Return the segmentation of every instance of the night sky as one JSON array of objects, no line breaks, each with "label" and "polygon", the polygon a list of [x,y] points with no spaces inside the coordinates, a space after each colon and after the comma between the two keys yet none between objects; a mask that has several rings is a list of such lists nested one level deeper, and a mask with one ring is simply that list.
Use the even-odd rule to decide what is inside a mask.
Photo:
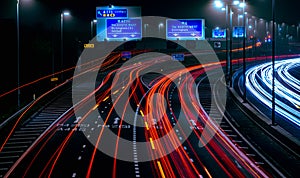
[{"label": "night sky", "polygon": [[[70,66],[74,65],[80,53],[79,49],[83,46],[80,42],[89,42],[91,28],[90,24],[91,20],[95,19],[96,7],[101,6],[107,6],[110,4],[117,6],[141,6],[142,16],[161,16],[169,18],[179,19],[188,18],[201,18],[205,19],[205,25],[209,28],[225,25],[225,14],[219,9],[218,11],[213,5],[214,0],[117,0],[20,0],[20,56],[20,66],[21,84],[28,82],[62,68],[60,65],[60,13],[64,10],[69,10],[71,13],[71,19],[64,21],[65,43],[65,50],[66,60],[64,64]],[[17,86],[17,59],[16,6],[17,0],[0,0],[0,42],[1,61],[7,70],[0,70],[0,93]],[[276,21],[280,23],[284,22],[289,25],[296,25],[300,23],[300,0],[276,0]],[[272,16],[271,11],[271,0],[246,0],[248,14],[252,16],[270,21]]]},{"label": "night sky", "polygon": [[[72,0],[21,0],[20,14],[21,14],[24,21],[29,24],[41,22],[51,21],[63,9],[69,9],[74,17],[78,18],[78,20],[89,21],[95,17],[95,10],[96,6],[105,6],[110,4],[122,6],[120,5],[128,6],[133,5],[142,7],[142,16],[163,16],[173,18],[204,18],[209,20],[213,16],[218,16],[218,13],[216,9],[212,10],[212,5],[213,0],[145,0]],[[291,25],[300,23],[300,0],[276,0],[276,20],[281,23],[284,22]],[[263,18],[269,20],[271,19],[271,0],[246,0],[247,5],[247,11],[258,18]],[[0,5],[1,5],[0,16],[2,18],[15,18],[16,14],[16,3],[12,0],[1,0]]]}]

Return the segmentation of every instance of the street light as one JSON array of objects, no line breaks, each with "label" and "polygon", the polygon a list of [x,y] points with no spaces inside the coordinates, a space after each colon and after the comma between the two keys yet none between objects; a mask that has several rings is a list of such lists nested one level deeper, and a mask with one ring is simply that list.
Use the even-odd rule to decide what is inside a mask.
[{"label": "street light", "polygon": [[299,30],[300,24],[296,27],[297,39],[299,41],[300,41],[299,36]]},{"label": "street light", "polygon": [[238,22],[238,26],[240,26],[240,18],[243,18],[245,16],[243,14],[239,14],[237,17]]},{"label": "street light", "polygon": [[271,117],[272,121],[272,125],[274,126],[276,125],[275,118],[275,36],[276,38],[275,31],[275,26],[276,28],[275,21],[275,0],[272,0],[272,113]]},{"label": "street light", "polygon": [[219,0],[216,0],[215,2],[215,6],[219,8],[223,7],[223,3]]},{"label": "street light", "polygon": [[[70,12],[68,11],[64,11],[62,12],[61,13],[61,69],[63,70],[63,26],[64,16],[70,16]],[[61,77],[62,79],[63,82],[63,71]]]},{"label": "street light", "polygon": [[94,36],[93,34],[94,30],[94,24],[98,23],[97,22],[97,20],[95,19],[93,20],[91,20],[91,40]]},{"label": "street light", "polygon": [[233,3],[233,5],[239,5],[241,3],[237,0],[234,0]]},{"label": "street light", "polygon": [[22,0],[17,0],[17,4],[16,11],[17,15],[16,17],[17,23],[16,27],[17,25],[17,89],[18,87],[17,92],[17,105],[19,109],[20,107],[20,19],[19,21],[20,17],[19,11],[20,7],[20,1]]},{"label": "street light", "polygon": [[246,96],[246,90],[247,92],[246,87],[246,52],[245,48],[246,42],[246,14],[245,9],[246,3],[245,5],[245,0],[243,0],[243,3],[240,3],[240,7],[244,8],[243,9],[243,24],[244,28],[243,41],[243,76],[244,80],[243,85],[244,92],[243,93],[243,102],[246,102],[247,101]]},{"label": "street light", "polygon": [[144,24],[144,36],[147,36],[147,27],[150,25],[148,24]]},{"label": "street light", "polygon": [[164,26],[164,24],[163,23],[159,23],[158,27],[159,29],[159,36],[161,36],[161,28],[165,27]]},{"label": "street light", "polygon": [[[226,67],[227,75],[229,77],[230,83],[230,87],[232,87],[232,47],[233,43],[232,36],[232,15],[233,13],[232,8],[233,6],[237,6],[242,3],[239,2],[241,1],[235,0],[233,2],[231,1],[226,1],[225,6],[226,15],[225,13],[226,19],[226,25],[227,23],[226,33],[230,35],[229,44],[229,54],[228,51],[228,38],[226,34]],[[224,9],[224,3],[219,0],[215,0],[214,3],[217,8],[222,8],[223,11]],[[228,14],[229,16],[229,23],[228,20]],[[229,25],[229,29],[228,31],[228,27]]]},{"label": "street light", "polygon": [[19,25],[19,8],[20,4],[19,6],[20,1],[18,0],[17,1],[17,89],[18,87],[17,94],[18,99],[17,104],[18,108],[20,108],[20,63],[19,65],[20,59],[20,42]]}]

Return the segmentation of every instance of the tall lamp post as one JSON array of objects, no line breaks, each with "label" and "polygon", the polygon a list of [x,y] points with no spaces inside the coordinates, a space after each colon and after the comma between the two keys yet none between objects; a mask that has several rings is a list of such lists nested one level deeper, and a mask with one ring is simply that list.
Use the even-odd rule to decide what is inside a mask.
[{"label": "tall lamp post", "polygon": [[[63,26],[64,16],[69,16],[70,14],[70,12],[68,11],[63,11],[61,14],[61,69],[63,70]],[[63,71],[61,77],[62,79],[63,82]]]},{"label": "tall lamp post", "polygon": [[92,20],[91,21],[91,41],[93,39],[94,35],[94,24],[98,22],[97,21],[96,19]]},{"label": "tall lamp post", "polygon": [[159,36],[161,36],[161,32],[163,27],[164,27],[164,24],[163,23],[159,23],[158,27],[159,29]]},{"label": "tall lamp post", "polygon": [[[226,19],[226,21],[227,26],[226,31],[227,34],[229,34],[229,55],[227,51],[226,54],[226,61],[227,71],[229,71],[228,75],[230,83],[230,87],[232,87],[232,71],[233,73],[232,64],[232,48],[233,44],[232,31],[233,27],[232,16],[233,13],[232,8],[233,6],[237,6],[241,4],[238,0],[231,1],[225,0]],[[216,7],[219,8],[223,8],[224,5],[222,1],[220,0],[215,0],[214,2]],[[229,27],[229,32],[227,33],[228,25]],[[229,16],[229,24],[228,21],[228,14]],[[226,34],[226,42],[227,41],[227,37],[228,38]],[[228,42],[225,43],[228,45]],[[229,66],[228,64],[229,62]]]},{"label": "tall lamp post", "polygon": [[246,96],[246,90],[247,92],[246,87],[246,52],[245,48],[246,44],[246,14],[245,9],[246,3],[245,5],[245,0],[242,1],[244,2],[240,4],[240,7],[244,8],[243,9],[243,25],[244,29],[243,40],[243,81],[244,79],[243,84],[243,90],[244,88],[243,95],[243,102],[246,102],[247,101]]},{"label": "tall lamp post", "polygon": [[275,0],[272,0],[272,125],[274,126],[276,125],[275,118],[275,35],[275,26],[276,28],[275,21]]},{"label": "tall lamp post", "polygon": [[17,18],[16,16],[17,20],[17,89],[18,87],[17,94],[17,99],[18,97],[17,105],[19,109],[20,107],[20,63],[19,65],[20,61],[20,41],[19,24],[19,10],[20,4],[19,6],[20,0],[17,0]]}]

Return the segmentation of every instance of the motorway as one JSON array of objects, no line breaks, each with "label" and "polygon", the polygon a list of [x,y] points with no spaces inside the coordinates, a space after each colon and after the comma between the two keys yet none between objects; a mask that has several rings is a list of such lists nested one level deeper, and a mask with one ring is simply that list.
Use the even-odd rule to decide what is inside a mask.
[{"label": "motorway", "polygon": [[[276,112],[293,124],[297,127],[300,127],[300,112],[298,111],[300,107],[300,87],[300,81],[291,75],[289,71],[299,69],[300,62],[299,58],[293,58],[276,62],[275,66],[275,70],[277,71],[275,83],[276,88],[275,92],[277,96],[277,105]],[[272,67],[271,63],[267,63],[262,65],[254,67],[248,70],[246,74],[246,86],[250,93],[254,95],[258,100],[262,102],[270,108],[272,108],[271,99],[272,98],[268,91],[272,90]],[[259,83],[263,83],[267,88],[266,89]]]},{"label": "motorway", "polygon": [[[273,137],[251,120],[252,116],[244,111],[228,92],[223,73],[224,62],[212,62],[182,66],[176,61],[171,61],[170,56],[154,53],[150,55],[139,55],[133,60],[122,60],[118,54],[96,59],[92,62],[82,64],[81,71],[65,82],[69,85],[72,80],[72,86],[35,113],[29,116],[25,115],[38,101],[34,102],[19,117],[1,145],[0,155],[1,177],[153,177],[296,177],[297,173],[294,164],[298,164],[299,152],[291,152],[285,149],[285,143],[275,142]],[[91,73],[97,73],[97,80],[90,84]],[[215,55],[205,51],[199,51],[197,55],[204,56]],[[271,155],[265,149],[270,149],[275,148]],[[186,54],[186,59],[194,58],[191,54]],[[273,159],[279,153],[283,159]]]}]

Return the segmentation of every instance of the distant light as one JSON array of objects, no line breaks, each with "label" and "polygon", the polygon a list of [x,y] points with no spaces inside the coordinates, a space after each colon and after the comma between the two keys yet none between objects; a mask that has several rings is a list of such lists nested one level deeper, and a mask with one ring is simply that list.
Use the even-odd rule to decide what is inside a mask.
[{"label": "distant light", "polygon": [[223,3],[219,0],[216,0],[215,2],[215,6],[219,8],[223,7]]},{"label": "distant light", "polygon": [[237,0],[234,0],[233,3],[235,5],[239,5],[241,3]]},{"label": "distant light", "polygon": [[246,15],[249,13],[245,12],[243,13]]},{"label": "distant light", "polygon": [[239,7],[243,8],[247,5],[245,3],[241,3],[240,2]]},{"label": "distant light", "polygon": [[247,28],[252,29],[252,25],[248,25],[250,26]]},{"label": "distant light", "polygon": [[95,23],[98,21],[95,19],[92,21]]},{"label": "distant light", "polygon": [[242,18],[243,18],[243,14],[242,16],[241,14],[237,17]]},{"label": "distant light", "polygon": [[70,14],[70,12],[68,11],[64,11],[63,14],[65,16],[69,16]]},{"label": "distant light", "polygon": [[224,11],[227,9],[224,7],[223,6],[221,10]]},{"label": "distant light", "polygon": [[161,23],[160,22],[159,27],[163,27],[164,25],[165,24]]}]

